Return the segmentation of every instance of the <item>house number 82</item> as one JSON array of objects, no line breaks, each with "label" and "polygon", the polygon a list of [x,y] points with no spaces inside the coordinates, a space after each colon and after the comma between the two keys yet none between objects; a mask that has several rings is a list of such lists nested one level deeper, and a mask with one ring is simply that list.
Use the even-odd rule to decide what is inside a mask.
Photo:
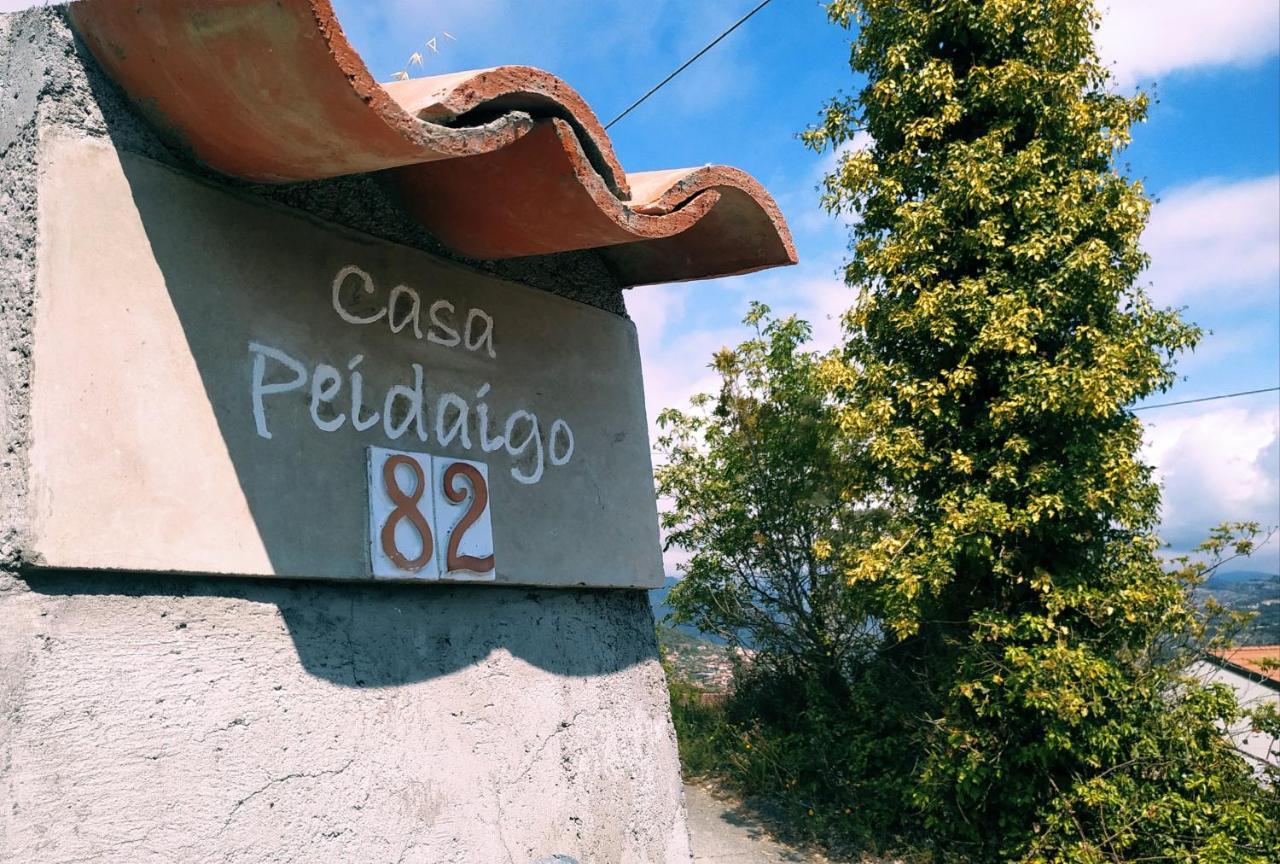
[{"label": "house number 82", "polygon": [[490,580],[496,578],[486,465],[480,463],[435,456],[370,448],[370,556],[375,578]]}]

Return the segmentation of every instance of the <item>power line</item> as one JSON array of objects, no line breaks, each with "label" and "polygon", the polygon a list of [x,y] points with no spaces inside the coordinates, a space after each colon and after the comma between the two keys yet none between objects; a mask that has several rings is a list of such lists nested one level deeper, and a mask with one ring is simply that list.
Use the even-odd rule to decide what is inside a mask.
[{"label": "power line", "polygon": [[696,61],[721,41],[770,3],[772,0],[764,0],[738,20],[731,26],[666,77],[604,126],[606,130],[623,118]]},{"label": "power line", "polygon": [[1135,412],[1139,411],[1205,402],[1280,391],[1280,387],[1269,387],[1260,389],[1223,394],[1179,401],[1142,406],[1130,409]]}]

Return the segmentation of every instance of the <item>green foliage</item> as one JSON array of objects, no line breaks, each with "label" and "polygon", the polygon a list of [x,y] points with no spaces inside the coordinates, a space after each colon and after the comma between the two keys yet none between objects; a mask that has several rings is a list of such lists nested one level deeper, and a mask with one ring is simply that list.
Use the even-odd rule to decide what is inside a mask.
[{"label": "green foliage", "polygon": [[[1091,0],[834,0],[832,20],[859,27],[850,65],[868,81],[858,96],[833,102],[807,141],[817,148],[844,145],[865,131],[871,143],[846,153],[825,187],[828,208],[856,214],[847,280],[857,292],[842,351],[822,357],[802,350],[808,326],[752,307],[755,338],[714,358],[721,392],[697,399],[693,412],[664,412],[659,491],[673,503],[664,520],[670,541],[694,552],[683,581],[670,598],[679,618],[761,649],[722,714],[676,709],[680,724],[709,744],[697,758],[732,774],[746,790],[773,793],[824,832],[879,835],[918,829],[939,860],[987,862],[1269,861],[1280,846],[1280,798],[1222,734],[1245,717],[1228,689],[1203,685],[1185,670],[1239,623],[1217,608],[1196,606],[1190,594],[1224,558],[1252,552],[1258,526],[1223,526],[1194,556],[1164,563],[1156,535],[1160,491],[1139,455],[1143,428],[1127,406],[1173,383],[1173,359],[1201,336],[1174,311],[1154,308],[1138,282],[1147,261],[1138,244],[1150,207],[1141,187],[1115,171],[1114,158],[1146,111],[1146,97],[1116,95],[1093,49]],[[1280,726],[1274,709],[1248,718],[1260,730]]]},{"label": "green foliage", "polygon": [[735,778],[748,791],[771,798],[783,808],[800,836],[832,846],[853,846],[878,850],[899,845],[903,806],[912,784],[911,767],[915,754],[901,747],[907,727],[899,703],[881,697],[898,682],[887,663],[866,663],[852,673],[841,690],[803,671],[759,667],[745,671],[727,707],[728,718],[742,733],[742,746],[734,756]]},{"label": "green foliage", "polygon": [[671,505],[663,518],[669,542],[693,552],[684,577],[667,597],[678,619],[752,648],[750,664],[739,669],[728,701],[710,701],[670,672],[673,714],[686,772],[716,775],[747,795],[767,797],[784,812],[795,834],[809,839],[869,841],[892,833],[901,814],[912,755],[898,747],[906,724],[895,708],[881,705],[880,693],[896,684],[878,655],[884,637],[870,610],[871,590],[849,584],[833,550],[873,542],[889,520],[883,509],[865,506],[858,462],[843,457],[840,411],[821,381],[822,365],[832,359],[803,349],[810,327],[796,318],[774,319],[765,306],[754,304],[746,320],[755,337],[714,357],[720,385],[717,395],[696,397],[692,411],[663,411],[658,486]]},{"label": "green foliage", "polygon": [[1187,562],[1170,571],[1157,556],[1158,489],[1139,457],[1142,427],[1126,406],[1173,383],[1172,359],[1200,338],[1174,311],[1154,309],[1137,281],[1147,261],[1138,244],[1150,207],[1140,185],[1116,173],[1112,161],[1146,111],[1146,97],[1116,95],[1094,51],[1092,0],[836,0],[828,6],[833,21],[859,27],[850,63],[868,82],[858,97],[836,100],[807,139],[815,148],[842,144],[865,130],[873,143],[847,155],[825,185],[828,208],[857,213],[847,280],[858,292],[842,357],[823,363],[822,378],[837,396],[845,459],[868,473],[850,488],[878,488],[887,517],[880,538],[834,537],[832,557],[853,590],[897,639],[892,651],[909,673],[892,697],[924,706],[908,740],[920,756],[910,801],[941,856],[971,861],[1259,861],[1280,846],[1275,791],[1262,789],[1219,733],[1240,711],[1227,692],[1188,680],[1181,672],[1207,631],[1188,594],[1204,568]]},{"label": "green foliage", "polygon": [[680,761],[685,776],[726,775],[730,766],[729,755],[733,750],[739,734],[727,721],[722,701],[708,699],[707,695],[683,679],[664,662],[669,689],[673,722],[676,729]]},{"label": "green foliage", "polygon": [[832,847],[864,850],[893,845],[910,782],[911,753],[901,750],[902,719],[883,707],[877,694],[894,684],[891,679],[871,679],[887,667],[872,664],[846,690],[831,690],[807,670],[762,666],[743,667],[728,699],[710,699],[668,672],[673,716],[684,771],[691,776],[708,776],[755,800],[767,801],[792,837]]},{"label": "green foliage", "polygon": [[672,505],[663,517],[669,543],[694,552],[682,579],[669,596],[677,620],[762,651],[762,662],[788,663],[837,680],[840,670],[864,656],[877,638],[868,628],[866,592],[850,586],[830,552],[878,534],[884,514],[856,506],[847,496],[856,485],[855,464],[838,457],[834,445],[839,436],[839,412],[823,388],[819,374],[823,358],[800,349],[809,335],[809,325],[793,317],[775,321],[765,306],[754,303],[745,323],[755,328],[755,338],[716,354],[713,365],[721,380],[718,396],[696,396],[692,411],[664,410],[658,421],[666,431],[657,444],[662,460],[657,470],[658,490]]}]

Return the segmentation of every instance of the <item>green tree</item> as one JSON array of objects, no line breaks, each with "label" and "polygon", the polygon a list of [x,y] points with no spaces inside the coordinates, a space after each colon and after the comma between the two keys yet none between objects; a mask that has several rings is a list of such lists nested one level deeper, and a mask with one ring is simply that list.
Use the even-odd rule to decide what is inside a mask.
[{"label": "green tree", "polygon": [[689,411],[667,410],[660,417],[658,488],[669,507],[662,517],[669,544],[692,553],[669,597],[678,619],[754,650],[750,663],[739,669],[729,703],[706,705],[681,682],[672,680],[673,714],[687,771],[721,774],[748,794],[765,794],[783,805],[799,831],[813,839],[873,839],[896,825],[913,754],[899,746],[905,726],[898,702],[883,704],[878,695],[897,684],[878,660],[884,632],[872,615],[873,589],[849,583],[833,550],[873,543],[890,519],[883,509],[869,505],[859,461],[846,458],[840,408],[822,383],[822,367],[831,358],[804,349],[810,326],[794,317],[774,319],[765,306],[754,303],[745,322],[755,334],[736,348],[718,351],[712,364],[720,383],[716,393],[696,396]]},{"label": "green tree", "polygon": [[835,553],[851,586],[875,592],[875,607],[898,642],[886,651],[922,709],[910,743],[920,754],[911,801],[942,857],[976,861],[1274,861],[1280,810],[1219,733],[1240,711],[1227,691],[1201,686],[1183,675],[1187,647],[1205,632],[1188,593],[1200,568],[1168,569],[1157,556],[1158,489],[1139,454],[1143,430],[1127,406],[1172,384],[1174,355],[1195,345],[1200,333],[1172,311],[1153,308],[1138,281],[1147,261],[1138,244],[1150,207],[1140,185],[1116,172],[1113,160],[1147,110],[1147,97],[1115,94],[1092,43],[1097,16],[1090,0],[833,0],[828,14],[842,26],[858,25],[850,66],[867,79],[859,96],[834,100],[807,140],[817,148],[842,145],[864,130],[872,143],[848,153],[826,184],[828,208],[857,213],[846,280],[858,291],[843,356],[824,371],[844,407],[840,421],[849,460],[865,465],[882,486],[893,521],[877,541],[840,544]]},{"label": "green tree", "polygon": [[854,487],[853,464],[838,457],[834,444],[840,438],[838,410],[820,383],[821,356],[800,348],[810,335],[808,324],[795,318],[772,319],[767,307],[754,303],[745,321],[756,334],[736,348],[719,351],[712,362],[720,381],[719,394],[695,396],[691,411],[668,409],[659,416],[661,462],[656,472],[659,494],[671,504],[662,517],[669,545],[691,550],[692,556],[670,598],[679,620],[696,624],[702,630],[761,651],[761,661],[805,669],[840,688],[841,670],[868,652],[877,639],[868,617],[865,593],[850,587],[829,551],[877,531],[878,513],[849,505],[848,490]]}]

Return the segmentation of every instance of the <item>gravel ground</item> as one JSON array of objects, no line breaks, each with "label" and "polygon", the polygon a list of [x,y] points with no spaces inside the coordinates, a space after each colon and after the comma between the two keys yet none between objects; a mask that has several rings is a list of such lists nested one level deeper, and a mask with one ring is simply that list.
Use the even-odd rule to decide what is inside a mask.
[{"label": "gravel ground", "polygon": [[737,801],[702,784],[691,783],[684,785],[694,864],[835,864],[825,857],[780,843],[773,839],[759,821]]}]

